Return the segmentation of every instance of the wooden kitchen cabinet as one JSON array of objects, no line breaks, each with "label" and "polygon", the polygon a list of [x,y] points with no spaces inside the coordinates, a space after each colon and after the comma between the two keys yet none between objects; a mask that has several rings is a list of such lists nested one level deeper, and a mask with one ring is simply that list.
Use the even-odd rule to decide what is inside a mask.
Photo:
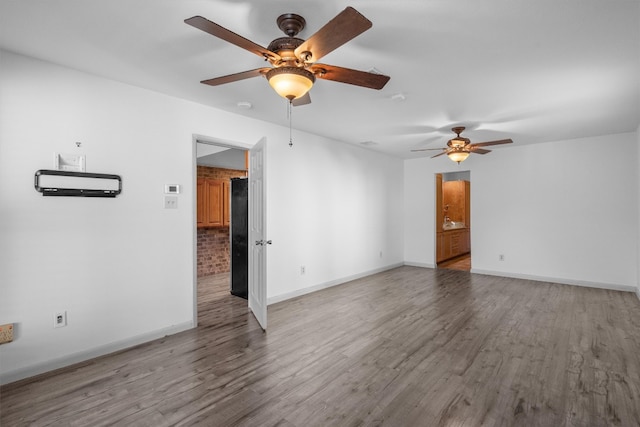
[{"label": "wooden kitchen cabinet", "polygon": [[223,226],[230,226],[230,181],[223,181],[222,202],[222,210]]},{"label": "wooden kitchen cabinet", "polygon": [[450,230],[438,233],[437,240],[436,238],[437,244],[436,262],[441,262],[470,252],[470,230],[466,228],[460,229]]},{"label": "wooden kitchen cabinet", "polygon": [[442,232],[437,232],[436,235],[436,263],[438,263],[444,260],[445,249],[444,246],[444,233]]},{"label": "wooden kitchen cabinet", "polygon": [[204,200],[205,196],[205,179],[197,179],[197,227],[203,227],[205,224],[205,204]]},{"label": "wooden kitchen cabinet", "polygon": [[199,178],[197,181],[197,227],[217,227],[229,225],[229,182],[222,180]]}]

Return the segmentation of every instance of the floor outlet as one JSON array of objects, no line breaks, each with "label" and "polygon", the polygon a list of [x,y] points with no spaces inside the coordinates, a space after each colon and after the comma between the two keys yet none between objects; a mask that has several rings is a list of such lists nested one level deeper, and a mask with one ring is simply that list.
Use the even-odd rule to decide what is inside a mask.
[{"label": "floor outlet", "polygon": [[67,326],[67,315],[66,311],[61,311],[63,312],[59,312],[55,313],[54,318],[54,328],[58,328]]}]

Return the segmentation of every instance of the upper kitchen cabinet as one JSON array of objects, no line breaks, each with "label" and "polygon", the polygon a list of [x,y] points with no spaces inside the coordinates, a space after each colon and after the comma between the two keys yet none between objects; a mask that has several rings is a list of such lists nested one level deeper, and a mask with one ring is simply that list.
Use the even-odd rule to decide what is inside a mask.
[{"label": "upper kitchen cabinet", "polygon": [[229,182],[224,180],[200,178],[197,181],[197,227],[217,227],[229,225]]}]

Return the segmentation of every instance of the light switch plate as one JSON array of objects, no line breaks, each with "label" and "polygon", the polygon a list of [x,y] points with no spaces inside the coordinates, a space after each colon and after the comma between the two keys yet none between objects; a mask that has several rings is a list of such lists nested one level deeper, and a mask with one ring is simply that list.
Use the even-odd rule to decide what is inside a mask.
[{"label": "light switch plate", "polygon": [[3,324],[5,325],[0,325],[0,344],[7,343],[13,341],[13,324]]},{"label": "light switch plate", "polygon": [[178,197],[176,196],[165,196],[164,199],[164,208],[167,209],[177,209],[178,207]]}]

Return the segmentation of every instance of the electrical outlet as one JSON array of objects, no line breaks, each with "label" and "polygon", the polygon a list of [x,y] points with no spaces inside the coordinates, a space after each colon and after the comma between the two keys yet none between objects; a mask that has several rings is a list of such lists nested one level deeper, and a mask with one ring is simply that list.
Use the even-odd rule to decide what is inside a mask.
[{"label": "electrical outlet", "polygon": [[67,326],[67,315],[66,311],[62,311],[54,314],[54,328],[58,328]]},{"label": "electrical outlet", "polygon": [[5,325],[0,325],[0,344],[7,343],[13,341],[13,324],[3,324]]},{"label": "electrical outlet", "polygon": [[305,275],[306,273],[306,268],[304,265],[300,267],[300,273],[301,275]]},{"label": "electrical outlet", "polygon": [[499,257],[499,261],[505,261],[505,257],[504,254],[500,254]]},{"label": "electrical outlet", "polygon": [[379,258],[382,258],[383,257],[383,253],[381,249],[379,252]]}]

